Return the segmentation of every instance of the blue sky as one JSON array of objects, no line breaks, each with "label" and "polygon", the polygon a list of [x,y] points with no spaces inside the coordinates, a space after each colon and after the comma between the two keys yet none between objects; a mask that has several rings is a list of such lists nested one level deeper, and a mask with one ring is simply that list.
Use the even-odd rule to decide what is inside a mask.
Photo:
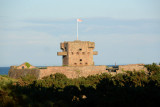
[{"label": "blue sky", "polygon": [[79,40],[93,41],[97,44],[95,50],[99,52],[99,55],[93,57],[96,65],[111,65],[115,63],[120,64],[144,63],[146,64],[154,62],[159,63],[160,61],[160,4],[160,0],[0,0],[0,66],[4,66],[19,65],[24,62],[29,62],[33,65],[40,66],[44,65],[45,66],[62,65],[62,58],[59,56],[57,56],[57,52],[60,51],[60,42],[67,41],[72,41],[76,39],[76,19],[79,18],[83,20],[83,22],[79,24]]}]

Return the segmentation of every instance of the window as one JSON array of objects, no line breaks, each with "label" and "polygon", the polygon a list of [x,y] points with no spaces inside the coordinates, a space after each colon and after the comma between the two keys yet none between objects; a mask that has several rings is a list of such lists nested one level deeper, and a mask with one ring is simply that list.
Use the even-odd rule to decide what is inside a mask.
[{"label": "window", "polygon": [[82,61],[82,59],[79,60]]},{"label": "window", "polygon": [[86,65],[88,65],[87,61],[85,64]]},{"label": "window", "polygon": [[85,55],[85,52],[82,52],[83,55]]},{"label": "window", "polygon": [[75,53],[71,52],[72,55]]},{"label": "window", "polygon": [[67,47],[65,47],[65,51],[67,51]]},{"label": "window", "polygon": [[77,63],[74,63],[74,65],[77,65]]},{"label": "window", "polygon": [[24,69],[24,66],[22,66],[22,69]]},{"label": "window", "polygon": [[82,48],[79,48],[79,51],[82,51]]},{"label": "window", "polygon": [[63,59],[67,57],[65,56],[63,56]]}]

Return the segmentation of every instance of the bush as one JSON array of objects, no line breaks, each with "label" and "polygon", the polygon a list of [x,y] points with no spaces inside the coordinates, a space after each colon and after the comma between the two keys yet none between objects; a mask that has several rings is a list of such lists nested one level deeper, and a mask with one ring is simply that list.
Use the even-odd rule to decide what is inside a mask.
[{"label": "bush", "polygon": [[[94,75],[86,77],[82,77],[73,79],[69,79],[63,74],[58,73],[53,75],[53,74],[40,80],[36,80],[35,76],[27,75],[18,80],[17,84],[13,85],[12,82],[8,82],[12,79],[4,76],[0,76],[0,87],[4,83],[9,85],[4,85],[0,90],[0,106],[11,106],[9,105],[16,106],[66,106],[70,107],[75,106],[75,107],[88,106],[110,106],[108,107],[117,106],[154,106],[158,104],[160,96],[159,92],[160,84],[160,74],[158,70],[155,65],[150,65],[149,68],[152,73],[151,75],[148,75],[143,72],[139,72],[133,71],[135,72],[128,71],[122,74],[118,74],[114,76],[108,74]],[[151,71],[156,71],[154,73]]]},{"label": "bush", "polygon": [[30,68],[31,64],[27,62],[25,62],[25,65],[28,67],[26,68]]},{"label": "bush", "polygon": [[145,66],[149,72],[149,75],[151,75],[154,74],[152,75],[160,73],[160,67],[156,65],[158,64],[155,63],[151,63],[153,64],[145,65]]},{"label": "bush", "polygon": [[54,73],[55,80],[66,80],[67,79],[66,75],[60,73],[56,73],[55,75]]}]

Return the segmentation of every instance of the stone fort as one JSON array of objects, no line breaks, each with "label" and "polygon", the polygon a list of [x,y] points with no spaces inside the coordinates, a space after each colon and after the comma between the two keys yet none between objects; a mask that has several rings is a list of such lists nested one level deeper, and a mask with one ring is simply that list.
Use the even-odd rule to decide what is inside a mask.
[{"label": "stone fort", "polygon": [[57,52],[58,57],[59,56],[62,56],[62,66],[55,66],[41,67],[37,67],[30,65],[26,62],[19,66],[11,66],[8,74],[9,76],[10,77],[15,78],[19,78],[23,76],[30,75],[34,75],[37,79],[41,79],[52,74],[59,73],[61,73],[65,75],[69,78],[88,77],[86,76],[93,75],[104,73],[110,73],[112,74],[121,73],[125,70],[128,71],[126,70],[134,71],[132,70],[141,71],[147,71],[143,64],[137,64],[125,65],[121,65],[117,67],[113,68],[114,67],[108,67],[105,65],[95,66],[94,63],[93,59],[93,55],[98,55],[98,53],[97,51],[93,51],[95,47],[95,43],[94,42],[86,41],[74,40],[76,41],[71,41],[60,43],[60,47],[62,51],[63,52]]},{"label": "stone fort", "polygon": [[94,47],[95,49],[95,43],[93,42],[85,41],[75,40],[77,41],[64,42],[60,44],[60,48],[61,48],[63,52],[58,52],[57,55],[61,55],[63,60],[63,66],[92,66],[94,65],[93,56],[93,55],[97,55],[98,53],[97,51],[93,51]]}]

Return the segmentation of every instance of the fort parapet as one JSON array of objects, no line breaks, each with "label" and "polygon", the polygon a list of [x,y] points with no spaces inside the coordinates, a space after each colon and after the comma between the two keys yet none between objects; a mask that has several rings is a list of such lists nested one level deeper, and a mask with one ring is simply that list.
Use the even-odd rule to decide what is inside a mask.
[{"label": "fort parapet", "polygon": [[17,69],[16,66],[11,66],[8,75],[9,73],[9,77],[15,78],[19,78],[27,75],[33,75],[38,79],[42,79],[43,77],[50,76],[52,74],[61,73],[65,75],[69,78],[88,77],[86,76],[99,74],[106,73],[107,73],[106,66],[78,66],[74,67],[66,66],[62,67],[62,66],[47,67],[43,69],[38,68],[34,68],[28,69],[29,68],[23,69]]}]

